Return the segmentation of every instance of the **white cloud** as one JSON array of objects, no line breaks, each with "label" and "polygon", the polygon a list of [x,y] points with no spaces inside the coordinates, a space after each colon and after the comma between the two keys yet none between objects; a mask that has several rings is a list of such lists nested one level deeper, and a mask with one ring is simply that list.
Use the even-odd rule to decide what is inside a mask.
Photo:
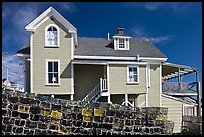
[{"label": "white cloud", "polygon": [[154,43],[159,43],[170,40],[173,36],[174,35],[169,35],[165,36],[155,37],[146,38],[142,38],[145,39]]},{"label": "white cloud", "polygon": [[128,30],[127,29],[127,34],[128,32],[131,36],[138,37],[145,37],[143,36],[147,35],[148,32],[147,31],[145,28],[146,27],[140,26],[134,26],[134,27]]},{"label": "white cloud", "polygon": [[71,12],[76,11],[76,6],[72,3],[64,2],[60,2],[59,4],[63,9],[68,11]]},{"label": "white cloud", "polygon": [[150,11],[152,11],[162,9],[169,9],[175,11],[180,11],[188,8],[189,6],[190,8],[190,3],[186,2],[138,2],[140,3],[134,2],[128,2],[124,4],[125,7],[132,8],[137,8],[141,7]]},{"label": "white cloud", "polygon": [[3,53],[2,51],[2,78],[7,78],[7,68],[8,70],[8,78],[10,81],[20,83],[18,84],[23,84],[24,78],[24,64],[21,63],[23,63],[21,59],[18,57],[14,55],[7,53]]},{"label": "white cloud", "polygon": [[147,31],[145,27],[141,26],[136,26],[132,28],[128,30],[127,29],[128,34],[130,34],[132,36],[137,39],[144,39],[150,41],[154,43],[158,43],[165,42],[173,38],[175,36],[173,35],[168,35],[155,37],[151,36],[151,32]]}]

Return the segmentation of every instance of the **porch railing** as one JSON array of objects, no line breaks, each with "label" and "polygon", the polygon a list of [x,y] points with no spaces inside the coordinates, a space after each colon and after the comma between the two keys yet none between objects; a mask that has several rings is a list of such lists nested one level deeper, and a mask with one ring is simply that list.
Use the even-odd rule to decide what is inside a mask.
[{"label": "porch railing", "polygon": [[166,93],[193,93],[197,91],[194,89],[196,85],[196,82],[190,82],[192,83],[188,82],[181,82],[183,83],[175,82],[164,82],[162,87],[162,91]]},{"label": "porch railing", "polygon": [[85,98],[81,101],[87,102],[91,102],[95,99],[96,100],[100,97],[100,93],[104,91],[107,91],[107,79],[100,78],[100,83],[94,87],[94,89],[90,92],[89,93],[86,97],[85,95]]},{"label": "porch railing", "polygon": [[99,93],[100,95],[100,84],[99,84],[95,87],[94,88],[90,93],[89,91],[89,95],[88,93],[82,101],[87,102],[91,102]]},{"label": "porch railing", "polygon": [[107,90],[107,79],[100,78],[100,88],[102,92]]}]

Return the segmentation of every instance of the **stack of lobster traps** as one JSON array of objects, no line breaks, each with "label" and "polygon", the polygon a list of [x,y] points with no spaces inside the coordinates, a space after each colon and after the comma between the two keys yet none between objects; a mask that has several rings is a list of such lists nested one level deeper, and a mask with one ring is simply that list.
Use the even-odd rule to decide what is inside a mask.
[{"label": "stack of lobster traps", "polygon": [[7,90],[2,92],[2,134],[5,135],[169,135],[173,133],[174,123],[168,120],[168,109],[159,107],[148,107],[142,108],[123,106],[116,104],[111,104],[103,102],[97,103],[88,104],[84,102],[52,98],[52,97],[27,93],[23,92],[15,92]]}]

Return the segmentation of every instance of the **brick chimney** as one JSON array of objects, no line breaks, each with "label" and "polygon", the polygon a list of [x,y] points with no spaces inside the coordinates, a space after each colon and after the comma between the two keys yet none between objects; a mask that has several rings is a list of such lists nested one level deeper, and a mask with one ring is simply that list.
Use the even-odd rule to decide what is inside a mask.
[{"label": "brick chimney", "polygon": [[124,36],[124,28],[118,28],[117,31],[117,35]]}]

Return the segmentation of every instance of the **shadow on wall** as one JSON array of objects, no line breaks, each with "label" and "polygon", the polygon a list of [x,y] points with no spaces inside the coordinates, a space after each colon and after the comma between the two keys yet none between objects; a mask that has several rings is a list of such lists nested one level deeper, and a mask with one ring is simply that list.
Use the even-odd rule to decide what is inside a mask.
[{"label": "shadow on wall", "polygon": [[63,71],[60,76],[60,78],[71,78],[71,60],[69,63]]}]

